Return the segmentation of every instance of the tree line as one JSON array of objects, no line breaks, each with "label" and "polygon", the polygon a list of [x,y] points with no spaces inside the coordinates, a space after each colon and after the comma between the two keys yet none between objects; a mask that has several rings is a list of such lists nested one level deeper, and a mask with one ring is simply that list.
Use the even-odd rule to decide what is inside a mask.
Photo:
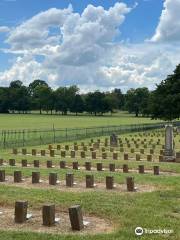
[{"label": "tree line", "polygon": [[155,90],[151,91],[146,87],[140,88],[131,88],[125,94],[119,89],[115,89],[111,91],[103,92],[99,91],[89,92],[85,94],[81,94],[77,86],[59,87],[56,89],[52,89],[44,80],[35,80],[27,86],[24,86],[20,80],[12,81],[8,87],[0,87],[0,113],[29,113],[35,110],[41,114],[45,111],[48,115],[53,113],[66,115],[70,112],[77,115],[84,112],[95,115],[102,115],[109,112],[112,113],[121,110],[125,110],[130,113],[134,113],[138,118],[139,115],[148,116],[157,119],[172,120],[179,117],[180,113],[180,65],[178,65],[172,75],[168,75],[167,78],[157,85]]}]

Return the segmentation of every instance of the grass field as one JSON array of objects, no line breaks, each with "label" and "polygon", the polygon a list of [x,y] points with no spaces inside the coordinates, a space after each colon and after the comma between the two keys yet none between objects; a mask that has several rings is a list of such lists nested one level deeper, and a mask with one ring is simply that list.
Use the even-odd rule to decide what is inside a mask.
[{"label": "grass field", "polygon": [[152,120],[149,118],[138,117],[138,118],[134,117],[134,115],[131,115],[125,112],[121,112],[112,116],[108,115],[94,117],[96,116],[75,116],[67,115],[69,116],[54,115],[50,115],[28,114],[20,114],[22,115],[16,114],[1,114],[0,117],[0,121],[1,125],[0,128],[1,130],[6,129],[32,129],[47,128],[51,129],[54,125],[55,128],[63,128],[86,127],[97,126],[120,125],[129,124],[152,123],[159,122],[161,121]]},{"label": "grass field", "polygon": [[[24,232],[0,231],[0,239],[5,239],[9,240],[13,239],[22,240],[26,239],[31,240],[44,240],[48,239],[57,240],[61,239],[64,240],[107,240],[111,239],[116,240],[127,240],[143,239],[162,240],[160,239],[176,240],[180,240],[180,230],[179,226],[180,216],[180,164],[176,163],[157,163],[162,171],[168,171],[174,173],[174,175],[163,175],[155,176],[151,173],[144,174],[112,172],[111,174],[115,179],[115,183],[120,184],[125,183],[126,176],[134,176],[135,180],[135,184],[144,185],[148,187],[154,186],[157,190],[150,192],[140,192],[134,193],[111,191],[86,191],[82,192],[60,191],[53,187],[49,189],[43,188],[31,188],[33,189],[0,184],[0,207],[9,207],[13,208],[15,199],[24,199],[29,201],[31,210],[35,209],[40,211],[42,204],[48,202],[55,203],[60,211],[65,211],[70,206],[74,204],[80,203],[83,208],[84,214],[96,216],[110,221],[115,227],[115,231],[109,234],[83,235],[76,233],[65,235],[55,235],[39,233]],[[135,236],[134,229],[138,226],[150,229],[172,229],[175,233],[166,235],[160,234],[154,234],[150,235],[146,234],[140,237]],[[48,174],[53,171],[58,173],[58,177],[61,181],[63,179],[67,170],[57,168],[52,170],[44,167],[39,170],[43,179],[48,179]],[[6,170],[7,175],[13,175],[13,171],[18,169],[23,171],[23,177],[31,177],[31,172],[35,169],[30,167],[26,168],[3,166],[2,168]],[[11,154],[11,150],[2,150],[1,155],[7,162],[9,158],[14,158],[20,163],[23,157],[19,155],[15,156]],[[98,172],[93,172],[97,182],[103,182],[105,177],[110,174],[108,171]],[[84,181],[87,171],[70,170],[75,174],[76,181]],[[133,161],[128,161],[129,168],[137,169],[139,162]],[[151,169],[155,163],[143,161],[146,169]],[[120,159],[115,162],[118,167],[128,162]],[[25,157],[30,164],[36,158],[28,155]],[[47,157],[42,158],[41,163],[45,165],[46,160],[53,158]],[[102,162],[107,166],[112,160],[107,159]],[[52,161],[57,165],[60,159],[56,158]],[[176,139],[177,150],[179,150],[179,136],[177,141]],[[80,164],[84,163],[84,159],[77,159]],[[39,146],[38,149],[47,148],[47,146]],[[67,162],[72,162],[72,159],[66,158]],[[94,166],[97,161],[94,161],[93,164]]]}]

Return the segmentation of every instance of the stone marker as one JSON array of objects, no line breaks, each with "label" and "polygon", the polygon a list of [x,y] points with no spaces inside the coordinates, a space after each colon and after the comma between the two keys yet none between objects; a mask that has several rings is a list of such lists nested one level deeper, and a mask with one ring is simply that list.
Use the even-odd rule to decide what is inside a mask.
[{"label": "stone marker", "polygon": [[66,161],[60,161],[60,168],[65,169],[66,167]]},{"label": "stone marker", "polygon": [[76,152],[72,150],[70,154],[71,156],[71,158],[75,158],[76,153],[74,153]]},{"label": "stone marker", "polygon": [[27,167],[27,159],[24,159],[20,162],[22,162],[22,167]]},{"label": "stone marker", "polygon": [[159,158],[159,162],[163,162],[164,160],[164,156],[160,155]]},{"label": "stone marker", "polygon": [[171,125],[166,125],[165,128],[165,143],[164,158],[163,157],[164,161],[174,161],[175,159],[174,145],[173,142],[173,126]]},{"label": "stone marker", "polygon": [[3,159],[0,159],[0,166],[4,165],[3,164]]},{"label": "stone marker", "polygon": [[109,171],[114,172],[115,172],[115,164],[114,163],[110,163],[109,166]]},{"label": "stone marker", "polygon": [[23,148],[22,150],[22,154],[25,155],[27,154],[27,149]]},{"label": "stone marker", "polygon": [[61,145],[58,144],[57,146],[57,150],[61,150]]},{"label": "stone marker", "polygon": [[69,151],[69,145],[65,145],[65,150],[68,151]]},{"label": "stone marker", "polygon": [[56,185],[57,183],[57,173],[49,173],[49,184],[52,185]]},{"label": "stone marker", "polygon": [[54,148],[53,147],[50,143],[48,146],[49,151],[50,150]]},{"label": "stone marker", "polygon": [[52,168],[52,160],[47,160],[47,168]]},{"label": "stone marker", "polygon": [[50,157],[54,157],[55,153],[55,150],[51,149],[50,150]]},{"label": "stone marker", "polygon": [[117,160],[118,158],[118,153],[114,152],[113,152],[113,160]]},{"label": "stone marker", "polygon": [[79,165],[77,161],[72,163],[73,165],[73,169],[75,170],[79,170]]},{"label": "stone marker", "polygon": [[138,166],[139,172],[140,174],[144,174],[144,165],[140,165]]},{"label": "stone marker", "polygon": [[152,161],[152,155],[147,155],[147,161]]},{"label": "stone marker", "polygon": [[13,154],[16,155],[18,154],[17,148],[16,150],[14,147],[13,152]]},{"label": "stone marker", "polygon": [[136,161],[140,161],[140,154],[136,154]]},{"label": "stone marker", "polygon": [[46,155],[46,151],[45,150],[41,150],[41,156],[45,156]]},{"label": "stone marker", "polygon": [[14,171],[14,182],[17,183],[23,182],[22,181],[22,172],[20,171]]},{"label": "stone marker", "polygon": [[32,184],[35,184],[40,182],[40,172],[32,172]]},{"label": "stone marker", "polygon": [[114,187],[114,177],[112,176],[106,176],[106,189],[113,189]]},{"label": "stone marker", "polygon": [[103,152],[102,155],[102,159],[107,159],[107,153]]},{"label": "stone marker", "polygon": [[115,147],[119,146],[118,145],[118,139],[117,135],[113,134],[110,136],[110,146]]},{"label": "stone marker", "polygon": [[22,223],[26,222],[27,218],[27,214],[28,202],[26,201],[16,201],[15,204],[15,223]]},{"label": "stone marker", "polygon": [[144,149],[140,149],[140,153],[143,154],[144,154]]},{"label": "stone marker", "polygon": [[39,160],[34,160],[34,167],[40,168],[39,167],[40,165]]},{"label": "stone marker", "polygon": [[123,173],[128,173],[129,169],[128,170],[128,165],[127,164],[123,164]]},{"label": "stone marker", "polygon": [[67,173],[66,176],[66,186],[71,187],[73,187],[74,183],[74,174],[72,173]]},{"label": "stone marker", "polygon": [[47,204],[43,206],[42,210],[42,214],[43,224],[44,226],[48,226],[49,227],[54,225],[55,223],[55,205],[53,204]]},{"label": "stone marker", "polygon": [[124,160],[128,160],[128,153],[124,153]]},{"label": "stone marker", "polygon": [[61,157],[64,157],[65,159],[66,155],[66,151],[61,151]]},{"label": "stone marker", "polygon": [[92,152],[92,159],[96,159],[96,152]]},{"label": "stone marker", "polygon": [[134,177],[127,177],[126,180],[127,187],[127,191],[134,191],[135,190],[134,187]]},{"label": "stone marker", "polygon": [[0,182],[5,182],[5,170],[0,170]]},{"label": "stone marker", "polygon": [[9,159],[9,165],[11,166],[15,166],[15,159]]},{"label": "stone marker", "polygon": [[92,175],[86,175],[86,188],[93,188],[94,186],[94,176]]},{"label": "stone marker", "polygon": [[85,162],[85,168],[87,171],[91,171],[91,162]]},{"label": "stone marker", "polygon": [[37,150],[36,149],[32,149],[32,155],[35,156],[36,156],[37,152]]},{"label": "stone marker", "polygon": [[85,158],[86,156],[84,151],[81,151],[80,156],[81,154],[81,158]]},{"label": "stone marker", "polygon": [[102,163],[98,163],[96,164],[97,168],[97,171],[102,171],[103,170]]},{"label": "stone marker", "polygon": [[83,218],[81,209],[80,205],[76,205],[69,208],[69,216],[71,224],[72,230],[76,230],[79,231],[83,229],[84,227],[83,222]]},{"label": "stone marker", "polygon": [[155,175],[159,175],[159,166],[153,166],[154,174]]}]

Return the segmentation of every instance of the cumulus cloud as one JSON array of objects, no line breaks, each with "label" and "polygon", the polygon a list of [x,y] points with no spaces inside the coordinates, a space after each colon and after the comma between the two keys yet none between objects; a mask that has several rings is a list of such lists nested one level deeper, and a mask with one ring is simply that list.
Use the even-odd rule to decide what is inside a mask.
[{"label": "cumulus cloud", "polygon": [[108,90],[116,87],[126,90],[131,87],[141,87],[146,86],[152,89],[159,82],[172,72],[179,60],[180,51],[178,47],[152,43],[130,44],[115,41],[117,35],[120,35],[120,28],[124,21],[126,16],[134,8],[129,8],[125,3],[117,3],[106,11],[103,7],[96,7],[92,5],[88,5],[81,14],[74,12],[71,5],[66,9],[56,9],[54,8],[38,14],[10,31],[6,40],[10,47],[4,50],[5,53],[11,53],[18,57],[10,69],[0,73],[0,85],[7,85],[11,81],[17,79],[21,80],[27,85],[34,79],[44,79],[53,87],[76,84],[85,92],[93,89]]},{"label": "cumulus cloud", "polygon": [[5,33],[10,31],[10,28],[6,26],[0,26],[0,33]]},{"label": "cumulus cloud", "polygon": [[180,40],[180,30],[179,32],[180,26],[180,19],[179,15],[180,7],[180,1],[178,0],[165,0],[164,3],[164,8],[161,15],[155,34],[152,38],[151,41],[154,42],[168,42],[166,43],[173,42],[179,42]]}]

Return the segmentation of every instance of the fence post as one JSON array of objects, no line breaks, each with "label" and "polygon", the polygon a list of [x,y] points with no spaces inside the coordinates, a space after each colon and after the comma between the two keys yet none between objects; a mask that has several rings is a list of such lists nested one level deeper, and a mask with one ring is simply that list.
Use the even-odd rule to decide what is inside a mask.
[{"label": "fence post", "polygon": [[54,144],[56,141],[55,130],[54,125],[53,123],[53,136]]},{"label": "fence post", "polygon": [[23,131],[23,148],[24,146],[25,139],[24,136],[24,129]]}]

